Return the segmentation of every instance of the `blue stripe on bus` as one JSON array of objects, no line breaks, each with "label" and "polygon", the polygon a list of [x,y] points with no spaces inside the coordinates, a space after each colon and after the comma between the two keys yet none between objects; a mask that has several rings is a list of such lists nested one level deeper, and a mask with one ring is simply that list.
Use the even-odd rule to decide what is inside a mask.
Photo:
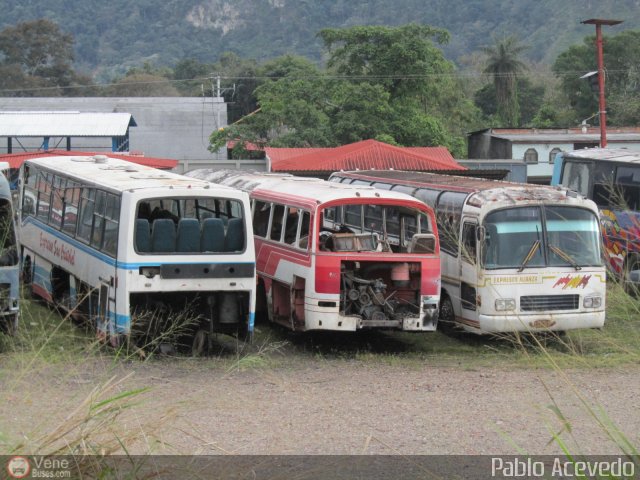
[{"label": "blue stripe on bus", "polygon": [[[48,233],[72,245],[80,250],[101,261],[108,264],[109,266],[116,267],[116,261],[115,259],[95,250],[91,247],[76,240],[38,221],[33,217],[28,217],[24,223],[32,223],[36,228],[40,228],[44,230]],[[171,262],[158,261],[154,262],[148,262],[130,263],[118,262],[116,268],[126,270],[135,270],[141,267],[150,266],[159,266],[159,264],[171,265],[174,264],[179,265],[185,262]],[[188,262],[192,264],[212,265],[219,264],[225,264],[229,261],[221,262],[209,262]],[[255,265],[255,262],[235,262],[233,263],[242,264]]]},{"label": "blue stripe on bus", "polygon": [[46,292],[52,293],[52,285],[50,279],[50,271],[41,266],[36,264],[33,273],[33,283],[40,286],[48,291]]}]

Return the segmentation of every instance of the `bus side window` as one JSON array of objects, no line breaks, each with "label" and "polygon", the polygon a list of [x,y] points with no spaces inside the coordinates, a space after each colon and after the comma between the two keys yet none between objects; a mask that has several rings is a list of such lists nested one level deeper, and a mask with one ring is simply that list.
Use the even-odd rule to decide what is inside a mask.
[{"label": "bus side window", "polygon": [[260,201],[255,201],[254,208],[253,224],[254,234],[260,237],[266,237],[267,232],[269,223],[270,210],[270,204]]},{"label": "bus side window", "polygon": [[303,211],[301,221],[300,231],[298,243],[298,247],[304,249],[308,249],[309,239],[310,217],[310,213],[306,211]]},{"label": "bus side window", "polygon": [[120,208],[120,197],[112,194],[107,194],[106,203],[104,235],[103,248],[106,253],[115,256],[117,249],[118,232]]},{"label": "bus side window", "polygon": [[455,256],[458,255],[460,231],[460,224],[463,205],[467,195],[466,193],[452,192],[444,192],[438,197],[437,208],[437,220],[440,238],[441,249]]},{"label": "bus side window", "polygon": [[106,203],[106,192],[98,190],[96,194],[96,200],[94,208],[93,229],[92,231],[90,244],[97,249],[101,249],[103,244],[105,222],[104,222]]},{"label": "bus side window", "polygon": [[269,239],[277,241],[281,241],[281,238],[285,208],[283,205],[274,204],[273,209],[272,222],[270,234]]},{"label": "bus side window", "polygon": [[70,180],[68,180],[64,194],[64,201],[63,224],[63,230],[72,235],[76,232],[76,227],[80,194],[80,186],[76,183]]},{"label": "bus side window", "polygon": [[462,252],[462,258],[466,261],[472,264],[476,264],[476,225],[472,223],[465,222],[463,226],[462,235],[462,242],[461,246]]},{"label": "bus side window", "polygon": [[563,171],[562,184],[568,188],[588,197],[589,189],[589,181],[592,172],[589,164],[570,162],[564,163]]},{"label": "bus side window", "polygon": [[285,222],[285,226],[284,243],[289,244],[294,244],[296,239],[298,227],[299,217],[299,212],[297,208],[293,207],[288,207]]},{"label": "bus side window", "polygon": [[640,169],[635,166],[630,167],[624,166],[618,166],[616,174],[616,185],[619,189],[618,195],[620,203],[624,209],[628,209],[636,212],[640,206]]},{"label": "bus side window", "polygon": [[91,235],[95,198],[95,189],[91,188],[84,188],[82,191],[82,196],[80,204],[80,220],[77,226],[77,236],[88,244]]}]

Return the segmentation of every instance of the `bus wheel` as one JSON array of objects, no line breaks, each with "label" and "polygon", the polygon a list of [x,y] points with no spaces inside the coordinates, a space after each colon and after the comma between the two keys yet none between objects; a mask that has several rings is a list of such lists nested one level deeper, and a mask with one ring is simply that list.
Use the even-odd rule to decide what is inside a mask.
[{"label": "bus wheel", "polygon": [[264,284],[261,280],[257,285],[256,294],[256,306],[255,319],[257,323],[266,323],[269,321],[268,314],[268,310],[267,297],[265,288]]},{"label": "bus wheel", "polygon": [[208,331],[201,329],[196,332],[193,339],[192,348],[192,356],[197,357],[203,356],[207,353],[208,347]]},{"label": "bus wheel", "polygon": [[439,313],[439,327],[444,331],[452,331],[454,326],[455,320],[455,315],[453,305],[448,295],[445,294],[441,297]]},{"label": "bus wheel", "polygon": [[19,320],[19,313],[15,313],[10,315],[5,316],[0,325],[0,331],[4,332],[10,336],[15,336],[17,332]]},{"label": "bus wheel", "polygon": [[640,257],[632,254],[624,266],[623,275],[624,289],[629,295],[638,296],[640,285],[640,276],[631,274],[634,271],[640,271]]},{"label": "bus wheel", "polygon": [[25,298],[26,297],[32,296],[32,289],[31,289],[33,278],[33,272],[32,261],[30,256],[26,256],[24,259],[22,269],[22,280],[24,291]]}]

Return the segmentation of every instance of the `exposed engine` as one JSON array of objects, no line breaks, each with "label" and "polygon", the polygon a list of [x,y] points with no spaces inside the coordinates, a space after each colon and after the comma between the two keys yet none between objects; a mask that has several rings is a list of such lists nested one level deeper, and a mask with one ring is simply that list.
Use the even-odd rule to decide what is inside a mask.
[{"label": "exposed engine", "polygon": [[401,326],[403,318],[409,316],[414,317],[420,314],[419,300],[420,296],[420,268],[411,268],[409,263],[350,262],[344,262],[342,270],[341,308],[344,315],[358,315],[365,321],[362,326],[381,326],[396,327]]}]

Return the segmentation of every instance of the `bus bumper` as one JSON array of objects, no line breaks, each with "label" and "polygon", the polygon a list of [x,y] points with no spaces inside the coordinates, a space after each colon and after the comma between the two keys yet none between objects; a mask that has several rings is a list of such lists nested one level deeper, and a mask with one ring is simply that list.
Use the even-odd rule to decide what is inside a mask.
[{"label": "bus bumper", "polygon": [[479,333],[498,333],[509,332],[564,331],[578,329],[600,328],[604,326],[605,318],[605,310],[601,311],[531,315],[510,315],[508,316],[480,315],[478,328],[464,328]]}]

